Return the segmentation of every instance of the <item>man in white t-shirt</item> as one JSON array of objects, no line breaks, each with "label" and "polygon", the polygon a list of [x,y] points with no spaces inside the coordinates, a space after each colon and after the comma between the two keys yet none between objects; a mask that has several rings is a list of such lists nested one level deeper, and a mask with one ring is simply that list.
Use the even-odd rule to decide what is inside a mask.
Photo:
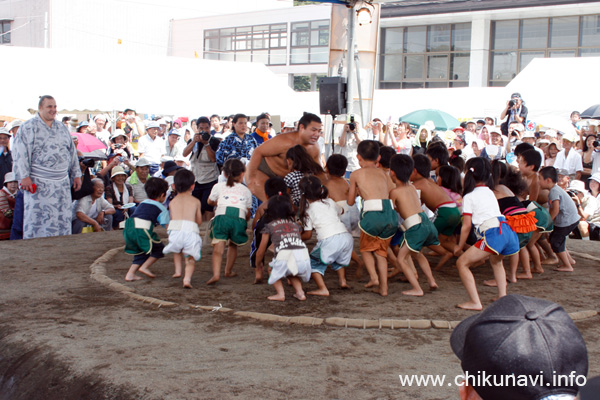
[{"label": "man in white t-shirt", "polygon": [[573,135],[565,134],[562,139],[563,149],[557,154],[554,166],[557,169],[566,169],[571,179],[575,179],[580,180],[583,169],[582,160],[581,156],[573,147],[576,138]]},{"label": "man in white t-shirt", "polygon": [[103,197],[104,191],[104,184],[102,179],[96,178],[92,180],[94,190],[92,194],[84,197],[77,201],[73,205],[73,212],[72,233],[77,234],[81,233],[83,228],[87,225],[91,225],[95,232],[112,230],[112,218],[116,211],[114,207]]},{"label": "man in white t-shirt", "polygon": [[159,122],[151,121],[146,125],[146,135],[139,138],[138,145],[138,150],[140,157],[143,157],[150,162],[150,174],[151,176],[158,171],[161,157],[165,152],[165,141],[157,135],[160,128]]}]

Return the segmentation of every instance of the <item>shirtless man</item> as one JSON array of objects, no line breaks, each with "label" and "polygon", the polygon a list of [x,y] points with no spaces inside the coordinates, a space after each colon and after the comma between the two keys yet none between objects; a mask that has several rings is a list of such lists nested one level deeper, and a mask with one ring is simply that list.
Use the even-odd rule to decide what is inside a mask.
[{"label": "shirtless man", "polygon": [[322,121],[317,115],[309,113],[304,113],[298,124],[298,131],[284,134],[278,135],[257,147],[253,152],[250,162],[247,167],[247,185],[254,195],[262,201],[266,201],[266,196],[264,190],[264,185],[267,179],[277,176],[284,177],[290,172],[285,156],[288,149],[296,145],[302,145],[316,162],[320,164],[320,152],[317,144],[322,128]]}]

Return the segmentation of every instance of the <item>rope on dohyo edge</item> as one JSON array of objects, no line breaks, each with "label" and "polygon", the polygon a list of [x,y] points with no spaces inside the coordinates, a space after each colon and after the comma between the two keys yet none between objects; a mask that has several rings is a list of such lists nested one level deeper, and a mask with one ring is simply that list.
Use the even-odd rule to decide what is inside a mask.
[{"label": "rope on dohyo edge", "polygon": [[[452,330],[462,321],[455,321],[420,319],[416,320],[402,319],[356,319],[337,317],[330,317],[322,318],[302,316],[289,317],[273,314],[244,311],[236,311],[230,308],[226,308],[220,304],[216,306],[188,305],[193,310],[201,310],[211,312],[231,313],[236,316],[248,318],[260,321],[266,321],[290,324],[296,324],[312,326],[327,325],[337,327],[365,329],[435,329]],[[119,252],[123,251],[124,246],[111,249],[94,261],[90,266],[91,278],[110,289],[123,294],[135,300],[157,306],[159,308],[167,308],[178,307],[180,304],[134,293],[135,289],[115,281],[106,275],[106,264],[112,260]],[[585,310],[569,313],[570,317],[575,321],[591,318],[599,315],[597,310]],[[600,262],[600,258],[585,254],[578,254],[579,257]]]}]

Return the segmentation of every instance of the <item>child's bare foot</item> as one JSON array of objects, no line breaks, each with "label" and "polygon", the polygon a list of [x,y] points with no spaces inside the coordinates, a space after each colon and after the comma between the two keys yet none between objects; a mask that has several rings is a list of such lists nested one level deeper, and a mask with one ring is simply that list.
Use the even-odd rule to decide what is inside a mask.
[{"label": "child's bare foot", "polygon": [[384,290],[380,288],[377,292],[378,293],[382,296],[384,297],[388,296],[388,291],[386,290]]},{"label": "child's bare foot", "polygon": [[258,278],[260,277],[255,277],[255,279],[253,283],[256,284],[261,284],[263,283],[263,279],[262,277]]},{"label": "child's bare foot", "polygon": [[180,273],[174,273],[176,274],[172,275],[172,278],[179,278],[183,275]]},{"label": "child's bare foot", "polygon": [[191,281],[189,280],[184,279],[183,282],[183,287],[186,288],[190,289],[193,288],[191,284]]},{"label": "child's bare foot", "polygon": [[346,281],[342,282],[340,282],[339,287],[342,289],[351,289],[351,286],[348,285]]},{"label": "child's bare foot", "polygon": [[467,310],[481,311],[483,308],[481,304],[482,303],[467,302],[459,304],[455,307]]},{"label": "child's bare foot", "polygon": [[532,279],[533,277],[533,276],[530,272],[529,274],[525,273],[519,273],[521,274],[517,274],[516,277],[518,279]]},{"label": "child's bare foot", "polygon": [[424,292],[422,290],[412,289],[411,290],[403,291],[402,294],[405,295],[420,297],[420,296],[424,296]]},{"label": "child's bare foot", "polygon": [[572,272],[575,270],[570,266],[566,266],[562,265],[554,269],[555,271],[562,272]]},{"label": "child's bare foot", "polygon": [[127,282],[131,282],[136,281],[144,279],[143,278],[139,276],[134,274],[132,275],[127,274],[125,278],[125,279]]},{"label": "child's bare foot", "polygon": [[555,265],[559,263],[559,261],[558,257],[554,256],[556,257],[550,257],[542,261],[541,262],[542,265]]},{"label": "child's bare foot", "polygon": [[138,271],[143,274],[149,277],[150,278],[154,278],[156,277],[149,269],[142,267],[138,270]]},{"label": "child's bare foot", "polygon": [[262,284],[263,282],[263,273],[262,269],[258,269],[258,267],[255,272],[255,277],[254,284]]},{"label": "child's bare foot", "polygon": [[366,288],[368,288],[372,287],[377,286],[379,285],[379,281],[378,280],[376,281],[371,280],[366,284],[363,286]]},{"label": "child's bare foot", "polygon": [[210,285],[214,284],[219,281],[220,278],[218,277],[213,276],[213,277],[206,282],[207,285]]},{"label": "child's bare foot", "polygon": [[281,302],[285,301],[285,295],[281,295],[277,294],[278,295],[275,295],[267,297],[268,300],[275,301],[281,301]]},{"label": "child's bare foot", "polygon": [[234,277],[236,277],[238,274],[232,271],[230,272],[225,272],[224,276],[229,278]]},{"label": "child's bare foot", "polygon": [[429,283],[430,290],[433,291],[437,290],[438,288],[438,286],[436,282],[432,282],[434,283]]},{"label": "child's bare foot", "polygon": [[569,258],[569,261],[571,265],[575,265],[577,263],[576,260],[572,259],[574,258]]},{"label": "child's bare foot", "polygon": [[318,289],[316,290],[315,290],[307,292],[308,295],[325,296],[329,296],[330,294],[328,290],[326,289]]},{"label": "child's bare foot", "polygon": [[497,287],[497,283],[495,279],[491,279],[493,280],[485,280],[483,281],[483,285],[491,287]]},{"label": "child's bare foot", "polygon": [[392,278],[397,275],[401,273],[402,273],[402,269],[400,267],[396,267],[388,273],[388,278]]},{"label": "child's bare foot", "polygon": [[540,274],[544,273],[544,269],[540,266],[539,268],[532,268],[532,273],[539,274]]},{"label": "child's bare foot", "polygon": [[304,292],[298,292],[293,295],[293,297],[294,297],[301,301],[305,301],[306,300],[306,296],[305,296]]}]

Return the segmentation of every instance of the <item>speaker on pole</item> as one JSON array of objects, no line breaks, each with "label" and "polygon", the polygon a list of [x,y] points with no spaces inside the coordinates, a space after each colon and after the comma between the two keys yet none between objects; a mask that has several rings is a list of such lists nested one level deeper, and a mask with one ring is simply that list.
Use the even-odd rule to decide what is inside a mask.
[{"label": "speaker on pole", "polygon": [[320,111],[321,114],[327,114],[335,116],[346,114],[347,85],[344,77],[336,76],[338,77],[323,77],[319,79],[320,89],[319,88]]}]

